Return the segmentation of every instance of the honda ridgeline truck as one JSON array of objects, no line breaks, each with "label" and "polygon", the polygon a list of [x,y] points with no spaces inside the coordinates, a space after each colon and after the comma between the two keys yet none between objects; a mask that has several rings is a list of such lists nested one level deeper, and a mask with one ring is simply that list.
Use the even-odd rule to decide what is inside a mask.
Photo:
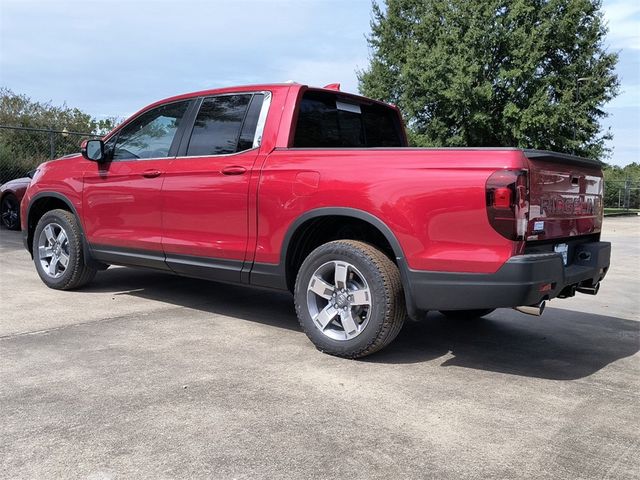
[{"label": "honda ridgeline truck", "polygon": [[272,84],[203,91],[165,99],[141,110],[102,139],[83,142],[82,152],[40,165],[21,203],[21,221],[25,244],[45,285],[62,290],[80,288],[111,264],[144,267],[191,277],[291,291],[301,326],[318,349],[333,355],[357,359],[389,345],[399,332],[407,315],[414,318],[434,309],[452,317],[478,317],[505,306],[540,315],[547,299],[573,297],[576,293],[596,294],[610,264],[610,243],[601,241],[603,183],[601,164],[589,159],[551,152],[510,148],[409,148],[401,116],[396,107],[339,91],[338,87],[312,88],[298,84]]}]

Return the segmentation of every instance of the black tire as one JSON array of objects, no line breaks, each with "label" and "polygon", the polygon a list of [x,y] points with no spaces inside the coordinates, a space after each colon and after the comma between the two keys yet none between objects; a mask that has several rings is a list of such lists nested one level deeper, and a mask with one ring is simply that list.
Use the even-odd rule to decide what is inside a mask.
[{"label": "black tire", "polygon": [[[304,261],[297,275],[294,296],[295,306],[300,325],[309,338],[320,351],[339,357],[354,359],[369,355],[385,347],[397,336],[403,325],[406,315],[403,289],[398,268],[387,256],[373,246],[359,241],[345,240],[328,242],[312,251]],[[352,338],[336,339],[328,337],[314,321],[308,301],[311,278],[320,269],[332,262],[344,262],[354,268],[354,272],[363,277],[370,293],[368,296],[370,304],[365,307],[367,313],[359,313],[366,318],[356,317],[357,321],[363,320],[357,325],[361,330]],[[338,313],[330,325],[343,325],[342,314]],[[349,311],[360,308],[349,304]],[[342,327],[347,338],[346,327]],[[330,303],[334,300],[323,300]],[[355,298],[348,294],[349,299]],[[327,304],[325,308],[332,307]]]},{"label": "black tire", "polygon": [[11,193],[7,193],[2,199],[0,206],[0,217],[4,226],[10,230],[20,230],[20,204],[16,196]]},{"label": "black tire", "polygon": [[476,319],[488,315],[496,309],[477,309],[475,310],[462,310],[442,311],[439,312],[448,318],[457,320]]},{"label": "black tire", "polygon": [[[83,245],[83,238],[78,221],[74,215],[66,210],[58,209],[45,213],[38,222],[33,237],[33,256],[37,272],[44,283],[51,288],[61,290],[68,290],[80,288],[90,282],[96,274],[96,269],[90,267],[85,264]],[[66,242],[59,247],[68,257],[68,264],[56,279],[47,272],[39,254],[39,240],[46,226],[56,225],[63,229],[66,235]]]}]

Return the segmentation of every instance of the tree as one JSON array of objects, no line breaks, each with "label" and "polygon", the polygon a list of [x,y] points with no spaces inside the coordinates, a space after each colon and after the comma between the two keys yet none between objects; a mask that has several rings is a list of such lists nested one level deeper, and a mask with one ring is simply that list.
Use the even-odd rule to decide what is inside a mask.
[{"label": "tree", "polygon": [[16,94],[8,88],[0,87],[0,125],[49,129],[54,130],[63,130],[100,135],[107,133],[118,123],[115,117],[98,120],[76,108],[69,107],[65,104],[58,106],[53,105],[49,102],[35,102],[25,95]]},{"label": "tree", "polygon": [[618,54],[608,52],[604,44],[607,28],[602,17],[600,0],[389,0],[385,0],[384,8],[374,2],[369,42],[371,57],[368,68],[358,73],[360,90],[364,95],[397,104],[406,118],[412,143],[418,146],[510,146],[556,150],[601,159],[609,153],[604,142],[612,137],[609,131],[603,132],[598,121],[606,116],[602,106],[618,94],[619,82],[614,70]]},{"label": "tree", "polygon": [[[60,106],[34,101],[24,95],[17,94],[6,88],[0,88],[0,127],[25,127],[32,130],[5,128],[0,128],[0,183],[16,177],[24,176],[26,172],[42,162],[51,158],[79,151],[80,140],[88,137],[104,135],[118,123],[116,117],[99,120],[76,108],[72,108],[65,105]],[[77,135],[73,133],[55,133],[50,131],[78,132],[87,135]],[[43,129],[48,131],[38,131]]]}]

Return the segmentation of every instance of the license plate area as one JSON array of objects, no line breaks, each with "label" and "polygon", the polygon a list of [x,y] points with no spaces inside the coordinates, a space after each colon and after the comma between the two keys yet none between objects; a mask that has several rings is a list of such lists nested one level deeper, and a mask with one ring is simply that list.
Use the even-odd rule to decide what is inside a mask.
[{"label": "license plate area", "polygon": [[559,253],[562,255],[564,265],[567,265],[568,261],[568,244],[564,243],[559,243],[561,244],[556,244],[554,247],[554,252]]}]

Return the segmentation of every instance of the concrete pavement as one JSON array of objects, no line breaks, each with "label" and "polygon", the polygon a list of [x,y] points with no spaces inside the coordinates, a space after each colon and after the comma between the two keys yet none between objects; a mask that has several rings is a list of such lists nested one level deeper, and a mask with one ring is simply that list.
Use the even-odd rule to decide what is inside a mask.
[{"label": "concrete pavement", "polygon": [[552,302],[541,319],[503,309],[475,322],[453,322],[433,312],[424,322],[408,322],[397,340],[385,350],[362,361],[346,361],[318,353],[298,328],[289,295],[188,279],[140,270],[113,268],[99,274],[93,284],[78,293],[49,290],[40,281],[17,233],[0,230],[0,282],[2,306],[0,337],[0,478],[74,478],[109,479],[132,478],[479,478],[640,478],[640,353],[640,268],[640,218],[606,219],[604,238],[614,242],[613,265],[599,295]]}]

